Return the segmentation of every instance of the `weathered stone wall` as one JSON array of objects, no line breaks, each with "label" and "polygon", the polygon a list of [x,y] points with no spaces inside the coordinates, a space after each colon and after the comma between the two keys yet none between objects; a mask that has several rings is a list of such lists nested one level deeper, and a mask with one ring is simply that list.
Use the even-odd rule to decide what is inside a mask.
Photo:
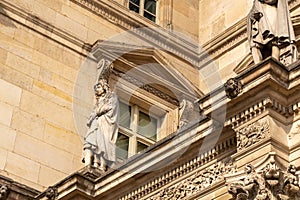
[{"label": "weathered stone wall", "polygon": [[[9,1],[13,8],[17,7],[24,11],[25,18],[16,17],[14,13],[4,8],[0,8],[3,15],[0,15],[0,110],[0,173],[21,182],[38,189],[51,185],[82,167],[81,160],[81,154],[82,142],[75,128],[72,109],[73,91],[79,69],[85,57],[69,48],[73,48],[72,44],[59,44],[64,42],[62,38],[44,29],[40,29],[38,24],[33,27],[26,17],[30,15],[36,16],[38,20],[42,20],[67,33],[79,40],[86,42],[93,43],[98,39],[105,39],[121,31],[121,29],[102,19],[88,12],[70,1],[45,0],[15,1]],[[19,21],[14,21],[4,15],[8,15]],[[34,30],[41,30],[40,34]]]}]

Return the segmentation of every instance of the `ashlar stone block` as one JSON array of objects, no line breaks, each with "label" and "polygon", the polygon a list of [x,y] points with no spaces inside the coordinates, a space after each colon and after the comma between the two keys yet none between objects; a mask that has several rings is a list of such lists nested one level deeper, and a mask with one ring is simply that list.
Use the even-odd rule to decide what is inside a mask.
[{"label": "ashlar stone block", "polygon": [[2,79],[0,79],[0,101],[8,104],[14,106],[18,106],[20,102],[22,91],[22,89],[21,88],[14,85]]}]

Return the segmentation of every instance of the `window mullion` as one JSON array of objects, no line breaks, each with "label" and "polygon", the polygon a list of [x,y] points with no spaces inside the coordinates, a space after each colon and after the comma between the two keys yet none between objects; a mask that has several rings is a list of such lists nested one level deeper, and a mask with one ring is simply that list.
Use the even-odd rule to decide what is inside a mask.
[{"label": "window mullion", "polygon": [[143,17],[144,13],[144,8],[145,0],[140,0],[140,15],[142,15]]}]

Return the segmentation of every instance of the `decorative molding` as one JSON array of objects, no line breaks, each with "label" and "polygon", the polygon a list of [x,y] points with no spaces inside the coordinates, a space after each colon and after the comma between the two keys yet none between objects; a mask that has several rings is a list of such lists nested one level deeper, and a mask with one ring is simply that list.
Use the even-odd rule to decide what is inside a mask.
[{"label": "decorative molding", "polygon": [[149,199],[153,200],[175,200],[185,198],[200,192],[216,183],[224,180],[223,174],[231,174],[236,172],[236,168],[233,164],[232,160],[227,159],[214,164],[209,167],[197,172],[193,175],[177,184],[171,187],[168,187],[164,189]]},{"label": "decorative molding", "polygon": [[112,23],[132,32],[142,39],[148,41],[156,46],[160,49],[163,49],[172,53],[182,58],[191,63],[195,66],[199,66],[198,65],[199,58],[197,54],[198,50],[198,44],[195,42],[193,43],[161,27],[153,22],[146,20],[138,14],[130,12],[123,6],[113,1],[101,1],[79,0],[70,0],[73,2],[106,19]]},{"label": "decorative molding", "polygon": [[227,80],[225,84],[224,84],[226,95],[229,99],[232,99],[238,96],[242,91],[242,83],[238,80],[234,78],[229,78],[231,79]]},{"label": "decorative molding", "polygon": [[[118,199],[122,200],[139,199],[147,195],[151,195],[151,193],[155,193],[152,195],[159,195],[164,190],[158,191],[159,189],[168,184],[187,174],[191,173],[195,173],[196,170],[201,168],[204,164],[211,161],[218,155],[222,152],[224,152],[236,146],[236,142],[234,136],[218,144],[212,149],[177,167],[151,180],[145,184]],[[198,177],[202,177],[201,172],[197,173]],[[201,187],[199,182],[197,187]],[[214,164],[217,165],[223,166],[220,164]],[[202,170],[203,172],[206,170]],[[204,172],[203,175],[204,177]]]},{"label": "decorative molding", "polygon": [[8,198],[8,196],[10,192],[9,186],[0,184],[0,200],[7,200]]},{"label": "decorative molding", "polygon": [[172,97],[151,86],[147,84],[146,84],[139,80],[127,74],[122,72],[115,69],[111,72],[118,77],[119,77],[129,82],[142,89],[143,89],[148,92],[154,94],[154,95],[159,97],[164,100],[173,104],[174,105],[179,106],[179,103],[177,99],[175,99]]},{"label": "decorative molding", "polygon": [[261,119],[256,122],[245,127],[237,131],[237,146],[238,150],[243,150],[250,146],[251,146],[257,143],[266,138],[270,135],[270,128],[269,121],[266,119]]},{"label": "decorative molding", "polygon": [[[102,1],[80,0],[70,0],[73,2],[113,23],[127,30],[132,30],[137,36],[147,40],[151,43],[156,45],[158,48],[165,49],[193,64],[194,68],[196,66],[201,68],[210,62],[247,40],[246,31],[246,22],[245,18],[235,24],[207,42],[203,46],[203,51],[199,52],[198,45],[192,43],[157,25],[157,24],[144,20],[142,16],[134,13],[128,13],[128,10],[123,6],[113,1]],[[45,36],[54,40],[50,35],[53,34],[65,40],[67,44],[72,44],[79,47],[75,49],[67,45],[56,40],[55,41],[81,54],[80,48],[90,51],[92,46],[66,32],[31,14],[26,12],[4,0],[0,3],[1,7],[13,13],[17,17],[5,15],[17,22]],[[300,0],[289,0],[290,9],[292,10],[300,6]],[[30,24],[24,24],[19,18],[26,20]],[[146,30],[141,31],[140,27],[151,27]],[[46,33],[40,29],[40,28],[46,31]],[[154,32],[151,28],[155,28]]]},{"label": "decorative molding", "polygon": [[[296,104],[295,104],[292,106],[285,106],[280,103],[274,99],[270,98],[271,97],[266,97],[249,107],[244,110],[233,116],[228,118],[225,123],[225,126],[231,125],[234,129],[242,124],[247,122],[251,119],[259,115],[265,110],[268,108],[272,108],[273,109],[279,113],[285,116],[287,116],[291,115],[296,111],[298,107],[296,106],[295,105],[299,105],[299,109],[300,107],[300,103]],[[294,108],[296,109],[291,109]]]},{"label": "decorative molding", "polygon": [[300,198],[299,186],[299,178],[298,173],[294,165],[290,165],[287,170],[282,170],[275,161],[274,156],[271,156],[268,164],[264,165],[266,166],[260,170],[256,170],[250,163],[245,168],[245,173],[244,177],[232,182],[228,183],[228,190],[231,195],[233,200],[253,200],[251,199],[263,200],[267,199],[268,200],[274,199],[287,200],[296,200]]}]

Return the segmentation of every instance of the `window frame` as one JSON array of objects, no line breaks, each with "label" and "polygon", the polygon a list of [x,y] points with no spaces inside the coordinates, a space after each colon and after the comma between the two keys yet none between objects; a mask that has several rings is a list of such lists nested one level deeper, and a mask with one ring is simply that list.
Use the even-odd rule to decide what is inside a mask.
[{"label": "window frame", "polygon": [[[158,17],[158,9],[159,5],[158,7],[159,0],[154,0],[156,3],[155,14],[150,12],[147,9],[146,12],[147,13],[154,17],[155,19],[154,21],[150,19],[149,18],[144,16],[145,10],[145,1],[148,1],[146,0],[140,0],[140,5],[136,5],[135,3],[132,3],[133,5],[138,7],[139,9],[139,10],[138,14],[151,21],[155,23],[157,23]],[[136,13],[138,13],[134,11],[129,9],[130,3],[131,3],[130,0],[128,0],[128,3],[127,8],[131,11]]]},{"label": "window frame", "polygon": [[[161,124],[165,117],[164,115],[160,116],[155,115],[155,113],[153,113],[147,114],[147,110],[137,105],[131,103],[125,102],[121,99],[119,99],[119,102],[129,106],[131,107],[131,112],[130,127],[128,128],[119,125],[119,133],[124,135],[129,138],[128,153],[128,158],[138,153],[137,148],[138,142],[149,147],[157,142],[159,137],[158,135],[161,129]],[[140,111],[150,116],[155,119],[156,119],[157,124],[156,135],[156,140],[153,140],[142,135],[138,133],[139,113]],[[117,157],[117,159],[124,160],[121,158]]]}]

